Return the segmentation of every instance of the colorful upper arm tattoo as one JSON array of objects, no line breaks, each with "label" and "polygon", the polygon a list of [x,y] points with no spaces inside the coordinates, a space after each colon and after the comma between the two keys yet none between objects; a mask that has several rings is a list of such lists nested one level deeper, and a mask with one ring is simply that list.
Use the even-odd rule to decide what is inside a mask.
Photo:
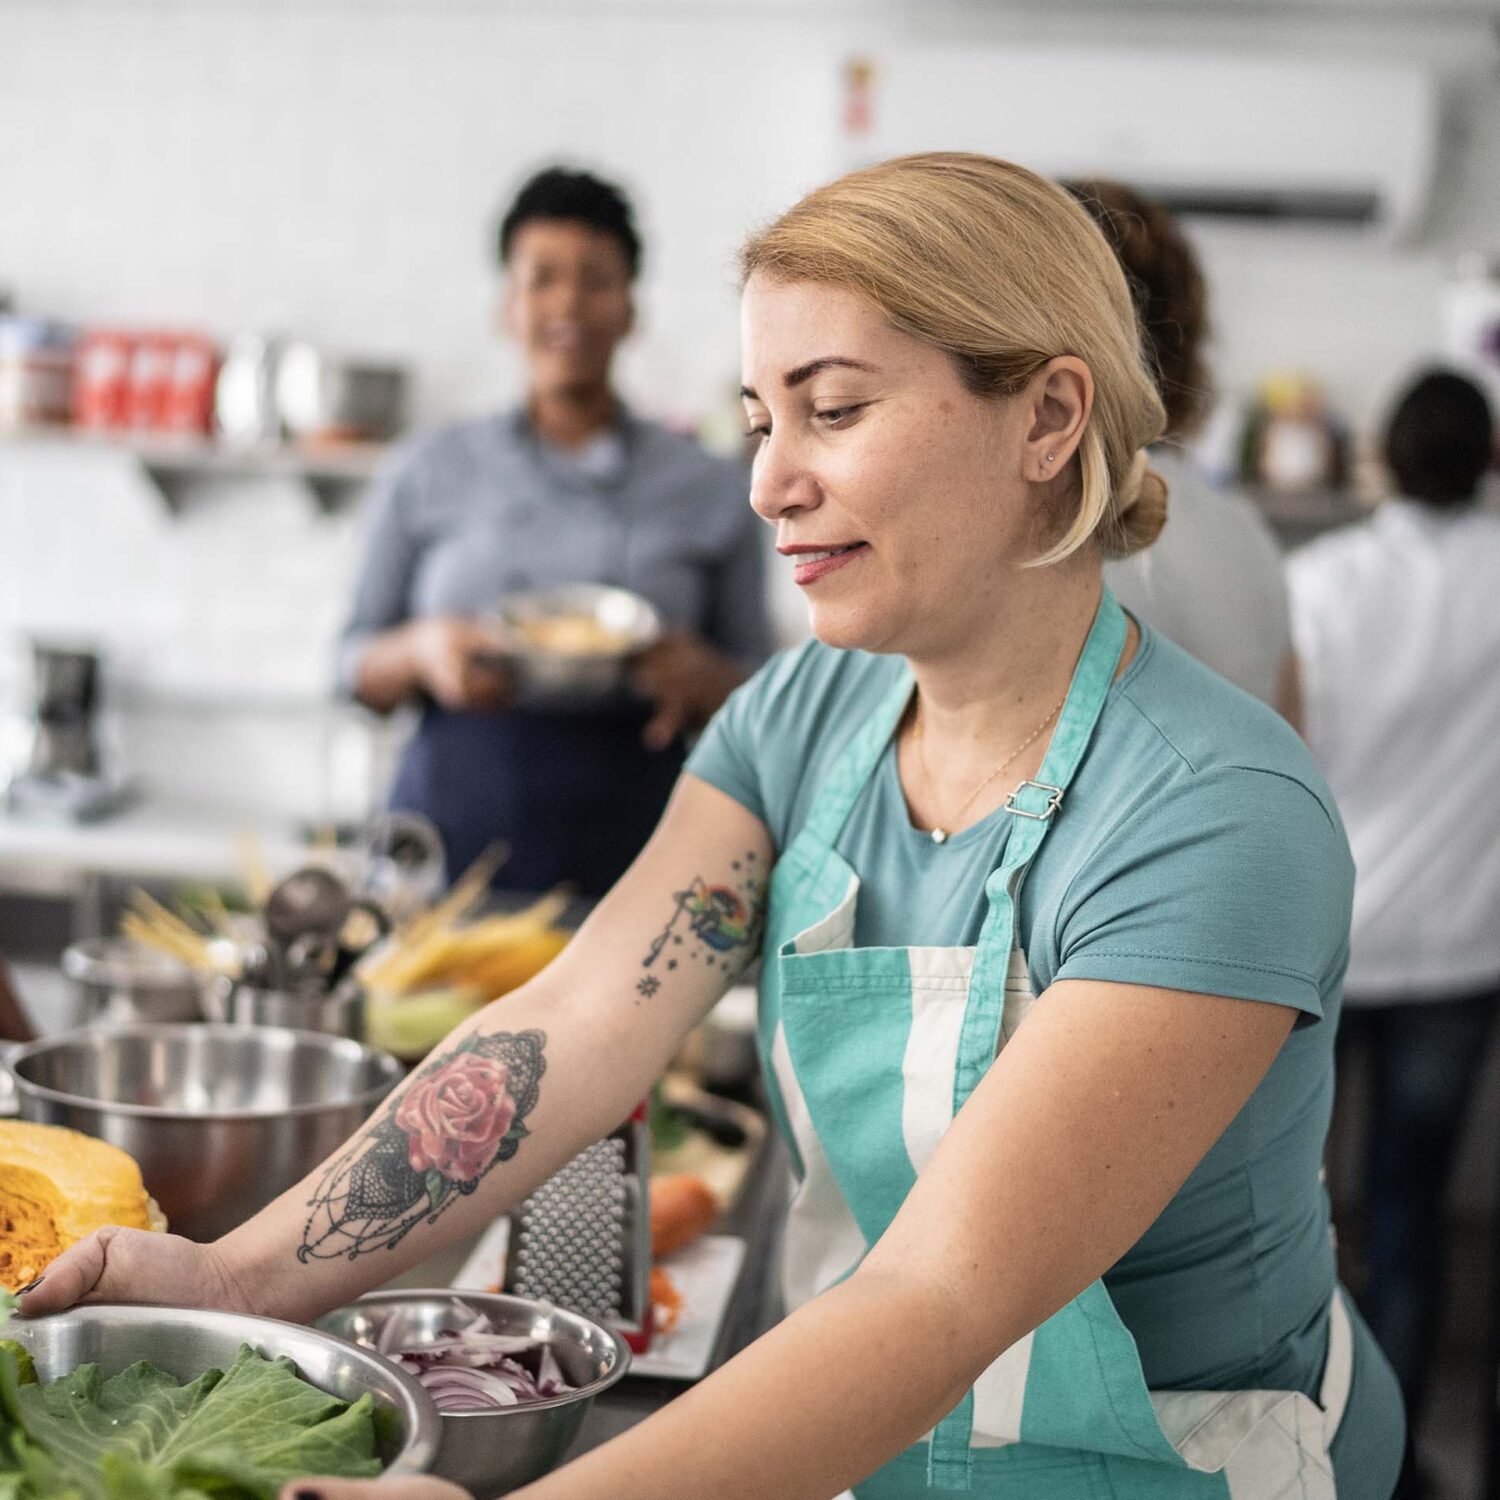
[{"label": "colorful upper arm tattoo", "polygon": [[712,883],[695,876],[687,889],[675,893],[673,913],[644,956],[641,967],[648,972],[637,981],[637,992],[648,999],[659,992],[664,975],[690,964],[722,969],[731,976],[740,972],[759,946],[765,920],[767,877],[762,857],[751,851],[732,862],[733,884]]}]

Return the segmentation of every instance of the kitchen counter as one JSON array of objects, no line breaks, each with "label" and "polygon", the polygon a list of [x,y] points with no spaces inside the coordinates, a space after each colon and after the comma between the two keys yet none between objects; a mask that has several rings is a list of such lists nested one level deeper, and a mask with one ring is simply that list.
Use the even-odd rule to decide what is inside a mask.
[{"label": "kitchen counter", "polygon": [[252,821],[179,808],[144,799],[113,816],[88,824],[20,817],[0,811],[0,900],[14,895],[69,904],[68,930],[72,940],[100,936],[107,927],[111,883],[190,883],[239,885],[245,875],[240,843],[247,832],[256,835],[265,865],[275,875],[296,866],[305,857],[306,846],[289,828],[257,826]]},{"label": "kitchen counter", "polygon": [[[711,1368],[719,1367],[778,1319],[780,1303],[777,1270],[782,1226],[789,1193],[789,1160],[775,1132],[768,1135],[736,1204],[713,1232],[737,1235],[746,1241],[746,1255],[715,1347]],[[629,1375],[617,1386],[595,1401],[570,1452],[570,1458],[603,1444],[656,1412],[691,1386],[687,1382]],[[476,1235],[393,1280],[390,1287],[428,1287],[448,1285],[479,1239]]]}]

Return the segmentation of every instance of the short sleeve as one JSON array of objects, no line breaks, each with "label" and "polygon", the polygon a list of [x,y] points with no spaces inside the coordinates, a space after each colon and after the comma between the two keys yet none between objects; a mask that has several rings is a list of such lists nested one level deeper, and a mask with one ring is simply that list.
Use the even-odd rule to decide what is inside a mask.
[{"label": "short sleeve", "polygon": [[787,846],[799,803],[805,801],[809,777],[816,781],[824,755],[841,741],[839,726],[860,721],[860,708],[850,709],[842,683],[842,668],[848,665],[848,653],[830,651],[811,640],[777,655],[731,695],[711,721],[687,760],[686,769],[728,794],[765,823],[779,849]]},{"label": "short sleeve", "polygon": [[1289,1006],[1314,1019],[1322,1017],[1325,998],[1336,989],[1347,961],[1354,869],[1344,832],[1330,806],[1300,780],[1277,772],[1236,767],[1200,772],[1138,808],[1103,840],[1071,883],[1057,917],[1054,979],[1097,979],[1256,1000]]},{"label": "short sleeve", "polygon": [[687,758],[685,769],[723,791],[764,822],[769,822],[762,792],[755,750],[759,720],[756,686],[759,678],[758,674],[734,691],[713,717]]}]

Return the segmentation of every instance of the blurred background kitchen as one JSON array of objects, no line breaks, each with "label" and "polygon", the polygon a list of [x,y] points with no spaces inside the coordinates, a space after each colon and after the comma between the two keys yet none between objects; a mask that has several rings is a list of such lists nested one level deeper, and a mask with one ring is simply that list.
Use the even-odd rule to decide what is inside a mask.
[{"label": "blurred background kitchen", "polygon": [[[57,967],[67,943],[113,930],[128,892],[232,884],[253,857],[280,874],[311,844],[355,840],[384,807],[414,716],[374,714],[335,692],[335,665],[364,555],[371,500],[412,433],[513,408],[529,388],[525,348],[501,336],[497,225],[525,178],[553,162],[596,173],[625,190],[645,247],[632,331],[620,345],[612,382],[632,412],[735,464],[742,458],[732,254],[746,230],[841,168],[914,149],[968,148],[1010,157],[1055,176],[1132,183],[1178,214],[1209,283],[1214,401],[1191,446],[1204,480],[1250,497],[1286,552],[1368,517],[1394,487],[1379,450],[1389,404],[1427,366],[1459,369],[1500,400],[1500,4],[1495,0],[734,0],[195,0],[0,0],[0,787],[0,949],[36,1028],[56,1031],[79,1016],[80,997]],[[1500,1495],[1492,1444],[1497,1064],[1489,1057],[1460,1142],[1447,1246],[1454,1284],[1421,1451],[1438,1496]],[[1351,1247],[1360,1243],[1365,1064],[1347,1065],[1329,1167]],[[804,612],[788,577],[767,565],[763,606],[779,645],[801,638]],[[1036,130],[1036,101],[1072,96],[1062,129]]]}]

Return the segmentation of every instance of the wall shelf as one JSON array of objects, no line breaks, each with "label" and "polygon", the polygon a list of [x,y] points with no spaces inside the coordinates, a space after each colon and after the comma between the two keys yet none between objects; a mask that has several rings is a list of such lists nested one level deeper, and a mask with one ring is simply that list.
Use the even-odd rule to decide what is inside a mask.
[{"label": "wall shelf", "polygon": [[18,445],[40,445],[86,452],[117,452],[132,456],[172,509],[178,508],[185,487],[206,479],[286,477],[305,483],[321,507],[330,511],[368,484],[390,450],[388,444],[374,442],[229,444],[212,438],[193,435],[117,432],[94,433],[65,428],[37,427],[0,434],[0,442]]}]

